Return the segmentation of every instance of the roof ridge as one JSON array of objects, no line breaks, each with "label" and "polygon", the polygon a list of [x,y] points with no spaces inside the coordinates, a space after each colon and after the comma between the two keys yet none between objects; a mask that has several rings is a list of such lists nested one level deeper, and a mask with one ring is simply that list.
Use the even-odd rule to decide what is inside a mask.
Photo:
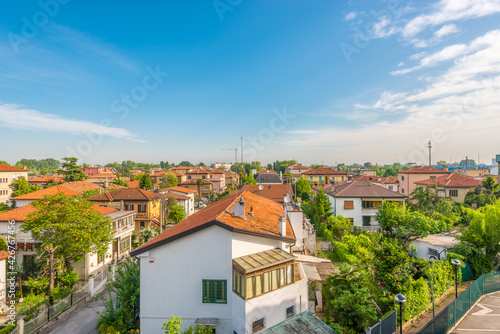
[{"label": "roof ridge", "polygon": [[[243,190],[242,190],[238,196],[238,192],[237,190],[236,195],[229,205],[225,206],[224,209],[216,214],[213,219],[217,219],[221,217],[221,216],[227,209],[231,207],[231,208],[237,203],[238,199],[239,198],[247,191]],[[227,197],[230,198],[232,197],[231,194]]]},{"label": "roof ridge", "polygon": [[[354,181],[350,183],[345,183],[348,185],[344,187],[336,194],[338,195],[340,194],[352,185],[357,182],[359,182],[358,180],[354,180]],[[340,186],[342,186],[341,184]]]}]

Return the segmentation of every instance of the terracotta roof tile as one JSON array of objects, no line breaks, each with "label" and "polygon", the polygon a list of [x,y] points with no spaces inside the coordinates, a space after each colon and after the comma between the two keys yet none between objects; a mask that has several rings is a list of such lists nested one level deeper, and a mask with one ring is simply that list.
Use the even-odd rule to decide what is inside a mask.
[{"label": "terracotta roof tile", "polygon": [[157,195],[153,192],[138,188],[122,188],[90,197],[86,199],[92,201],[109,202],[125,200],[123,201],[148,201],[154,199]]},{"label": "terracotta roof tile", "polygon": [[62,192],[63,193],[69,196],[79,195],[81,194],[73,190],[67,188],[61,185],[51,187],[47,188],[26,194],[11,198],[13,200],[37,200],[47,195],[54,195]]},{"label": "terracotta roof tile", "polygon": [[469,176],[460,175],[455,173],[450,174],[441,176],[434,178],[421,181],[414,183],[420,185],[432,185],[436,184],[441,187],[458,188],[469,188],[476,187],[481,185],[481,181]]},{"label": "terracotta roof tile", "polygon": [[[284,203],[284,196],[288,195],[293,197],[293,188],[291,184],[270,184],[266,185],[248,185],[243,187],[243,189],[255,194],[280,203]],[[261,191],[259,187],[263,187]]]},{"label": "terracotta roof tile", "polygon": [[72,190],[81,194],[86,191],[93,190],[99,190],[99,189],[103,190],[104,188],[98,185],[91,182],[85,181],[74,181],[72,182],[67,182],[60,185],[63,187]]},{"label": "terracotta roof tile", "polygon": [[[194,179],[192,180],[188,180],[179,184],[180,185],[196,185],[196,181],[198,180]],[[205,179],[201,179],[203,180],[203,185],[207,185],[212,184],[211,182]]]},{"label": "terracotta roof tile", "polygon": [[[37,210],[30,204],[24,206],[16,208],[0,213],[0,222],[3,222],[13,220],[17,222],[22,222],[26,219],[29,214]],[[116,211],[115,209],[94,205],[93,207],[95,211],[96,211],[103,215]]]},{"label": "terracotta roof tile", "polygon": [[51,182],[49,181],[59,182],[64,179],[64,176],[42,176],[40,177],[32,178],[27,181],[30,182]]},{"label": "terracotta roof tile", "polygon": [[178,186],[174,186],[174,187],[167,188],[164,190],[169,191],[171,191],[170,190],[184,193],[188,194],[198,192],[195,190]]},{"label": "terracotta roof tile", "polygon": [[0,261],[8,258],[11,254],[10,255],[9,251],[5,251],[4,250],[0,251]]},{"label": "terracotta roof tile", "polygon": [[[284,213],[281,205],[276,202],[246,191],[239,191],[236,196],[231,196],[216,202],[197,212],[163,233],[148,242],[132,252],[131,257],[136,255],[182,236],[191,232],[191,233],[217,222],[230,229],[237,229],[245,231],[254,232],[272,237],[280,237],[279,232],[279,219]],[[230,209],[235,205],[239,205],[238,202],[242,196],[245,201],[245,219],[234,216]],[[289,221],[287,219],[286,232],[286,237],[290,239],[296,239]],[[254,215],[249,215],[251,211]]]},{"label": "terracotta roof tile", "polygon": [[387,189],[368,181],[352,181],[354,182],[347,183],[334,187],[333,191],[328,191],[328,194],[334,197],[352,197],[359,198],[357,197],[368,198],[406,198],[407,196],[397,192]]},{"label": "terracotta roof tile", "polygon": [[25,169],[13,166],[8,165],[0,164],[0,172],[7,172],[22,171],[26,172],[30,170],[29,169]]},{"label": "terracotta roof tile", "polygon": [[320,168],[309,170],[303,173],[303,175],[347,175],[347,173],[346,172],[327,167],[320,167]]},{"label": "terracotta roof tile", "polygon": [[427,166],[417,166],[404,170],[400,170],[399,169],[398,174],[405,173],[412,174],[410,173],[417,174],[447,174],[451,173],[450,171],[436,168],[435,167]]},{"label": "terracotta roof tile", "polygon": [[277,174],[277,172],[273,170],[269,170],[266,169],[262,170],[256,173],[257,174],[269,174],[267,173]]},{"label": "terracotta roof tile", "polygon": [[127,183],[128,187],[131,188],[139,188],[140,186],[140,180],[133,180],[135,181],[131,181]]}]

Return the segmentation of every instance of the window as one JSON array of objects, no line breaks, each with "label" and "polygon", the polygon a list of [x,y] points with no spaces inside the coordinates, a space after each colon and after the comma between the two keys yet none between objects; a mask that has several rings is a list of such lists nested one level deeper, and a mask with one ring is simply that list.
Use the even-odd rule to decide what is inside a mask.
[{"label": "window", "polygon": [[402,188],[401,190],[404,195],[404,189]]},{"label": "window", "polygon": [[369,216],[364,216],[362,217],[363,221],[363,226],[370,226],[371,224],[371,217]]},{"label": "window", "polygon": [[189,174],[187,178],[188,179],[189,179],[190,181],[191,177]]},{"label": "window", "polygon": [[119,247],[120,254],[121,254],[130,250],[130,236],[124,239],[120,240]]},{"label": "window", "polygon": [[266,293],[294,283],[294,264],[289,264],[285,265],[282,265],[278,268],[274,267],[258,274],[248,274],[251,276],[245,276],[233,270],[233,292],[245,299],[248,299],[256,297]]},{"label": "window", "polygon": [[313,181],[313,177],[311,175],[310,179],[311,183]]},{"label": "window", "polygon": [[145,223],[146,222],[142,221],[140,223],[140,228],[145,228]]},{"label": "window", "polygon": [[401,176],[401,181],[404,181],[404,176]]},{"label": "window", "polygon": [[132,204],[126,204],[125,206],[125,210],[128,211],[134,211],[134,205]]},{"label": "window", "polygon": [[322,180],[322,176],[319,176],[319,181],[321,184]]},{"label": "window", "polygon": [[295,306],[294,305],[287,308],[286,309],[286,318],[289,318],[295,315]]},{"label": "window", "polygon": [[265,318],[260,318],[262,319],[257,320],[252,323],[252,332],[254,333],[264,328],[265,326]]},{"label": "window", "polygon": [[227,280],[203,280],[202,283],[203,296],[202,297],[203,303],[216,303],[227,304]]},{"label": "window", "polygon": [[449,190],[449,196],[452,197],[458,197],[458,190]]},{"label": "window", "polygon": [[138,207],[138,212],[143,213],[147,212],[146,211],[146,204],[139,204]]},{"label": "window", "polygon": [[354,209],[353,201],[344,201],[344,209]]}]

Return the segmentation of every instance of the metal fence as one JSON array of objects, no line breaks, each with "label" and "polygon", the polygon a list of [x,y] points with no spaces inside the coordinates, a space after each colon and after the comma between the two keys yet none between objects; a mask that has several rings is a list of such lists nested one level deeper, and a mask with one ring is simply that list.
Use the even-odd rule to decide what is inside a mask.
[{"label": "metal fence", "polygon": [[482,295],[500,291],[500,272],[485,274],[480,277],[464,291],[432,320],[417,333],[419,334],[446,334],[467,312],[479,299]]},{"label": "metal fence", "polygon": [[377,324],[370,328],[369,327],[365,334],[393,334],[397,329],[397,310],[395,307],[394,311],[386,315],[382,318],[381,318]]},{"label": "metal fence", "polygon": [[68,296],[57,303],[49,307],[44,309],[41,313],[31,320],[25,323],[24,328],[26,334],[32,333],[50,320],[57,316],[63,312],[71,306],[87,296],[90,292],[88,281],[83,287],[75,291]]}]

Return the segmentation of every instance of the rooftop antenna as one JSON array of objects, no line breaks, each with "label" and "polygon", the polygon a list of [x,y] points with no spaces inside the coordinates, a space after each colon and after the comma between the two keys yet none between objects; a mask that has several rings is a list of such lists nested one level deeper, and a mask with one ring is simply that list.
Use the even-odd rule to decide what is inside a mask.
[{"label": "rooftop antenna", "polygon": [[241,159],[242,169],[243,167],[243,136],[241,136]]},{"label": "rooftop antenna", "polygon": [[[238,174],[237,157],[237,148],[222,148],[222,150],[234,150],[235,154],[235,167],[236,175]],[[237,189],[233,189],[235,190],[235,198],[237,198]]]},{"label": "rooftop antenna", "polygon": [[429,166],[433,165],[432,164],[431,157],[431,149],[432,147],[430,139],[428,144],[429,152]]}]

